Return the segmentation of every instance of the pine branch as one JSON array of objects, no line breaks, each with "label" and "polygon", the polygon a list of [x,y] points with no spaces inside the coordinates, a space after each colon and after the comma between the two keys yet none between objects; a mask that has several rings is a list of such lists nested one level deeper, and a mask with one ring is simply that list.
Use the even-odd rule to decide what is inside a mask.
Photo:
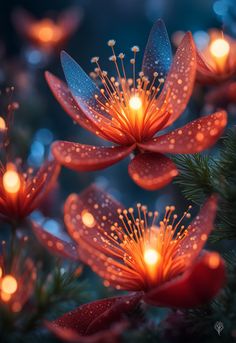
[{"label": "pine branch", "polygon": [[214,187],[212,178],[214,173],[215,165],[213,160],[210,157],[197,154],[195,155],[178,155],[174,160],[178,167],[180,174],[176,179],[176,183],[182,188],[184,194],[187,199],[193,201],[194,203],[201,204],[206,197],[214,192]]},{"label": "pine branch", "polygon": [[218,157],[214,158],[210,156],[195,154],[197,155],[180,155],[174,159],[181,174],[176,179],[176,183],[180,186],[186,198],[198,204],[202,204],[205,198],[213,193],[219,194],[219,209],[217,214],[216,229],[211,237],[212,242],[224,239],[236,239],[236,230],[235,226],[236,220],[236,128],[229,130],[229,131],[223,141],[223,146]]}]

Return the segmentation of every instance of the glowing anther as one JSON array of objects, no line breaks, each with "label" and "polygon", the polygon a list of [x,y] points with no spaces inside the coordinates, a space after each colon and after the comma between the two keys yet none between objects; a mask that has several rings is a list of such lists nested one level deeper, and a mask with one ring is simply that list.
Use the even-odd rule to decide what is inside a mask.
[{"label": "glowing anther", "polygon": [[3,117],[0,117],[0,131],[4,131],[6,129],[6,125],[5,121]]},{"label": "glowing anther", "polygon": [[144,259],[145,263],[149,266],[153,266],[157,264],[160,258],[160,254],[154,249],[151,248],[147,249],[144,253]]},{"label": "glowing anther", "polygon": [[20,178],[17,172],[13,170],[7,170],[3,176],[3,186],[6,192],[13,194],[17,193],[20,189],[21,184],[20,179]]},{"label": "glowing anther", "polygon": [[12,276],[11,275],[7,275],[2,279],[1,284],[1,288],[2,292],[6,293],[7,294],[11,295],[15,293],[17,289],[17,283],[16,279]]},{"label": "glowing anther", "polygon": [[89,212],[86,210],[84,210],[81,215],[83,224],[86,226],[90,228],[94,227],[95,223],[95,219],[93,215]]},{"label": "glowing anther", "polygon": [[139,110],[141,108],[142,104],[142,103],[141,99],[137,96],[132,96],[129,101],[129,106],[134,110]]},{"label": "glowing anther", "polygon": [[224,39],[222,38],[220,38],[213,41],[210,46],[210,51],[213,56],[217,58],[220,58],[225,57],[229,54],[230,46],[228,42]]}]

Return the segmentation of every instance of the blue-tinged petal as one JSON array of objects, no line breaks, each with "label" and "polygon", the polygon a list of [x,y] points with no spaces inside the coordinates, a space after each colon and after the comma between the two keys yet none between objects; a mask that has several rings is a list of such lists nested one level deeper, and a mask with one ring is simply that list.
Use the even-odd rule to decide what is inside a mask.
[{"label": "blue-tinged petal", "polygon": [[144,55],[142,69],[145,75],[151,79],[153,78],[153,73],[158,71],[158,77],[165,78],[170,68],[172,60],[172,53],[171,46],[166,28],[164,23],[162,20],[158,20],[153,26],[149,36]]},{"label": "blue-tinged petal", "polygon": [[100,91],[96,85],[88,75],[84,71],[75,61],[74,59],[69,56],[66,52],[62,51],[61,56],[61,61],[66,80],[68,84],[70,90],[74,98],[80,107],[89,119],[96,123],[102,122],[102,117],[99,115],[107,115],[105,111],[102,110],[98,102],[95,98],[95,94],[100,98],[102,97]]}]

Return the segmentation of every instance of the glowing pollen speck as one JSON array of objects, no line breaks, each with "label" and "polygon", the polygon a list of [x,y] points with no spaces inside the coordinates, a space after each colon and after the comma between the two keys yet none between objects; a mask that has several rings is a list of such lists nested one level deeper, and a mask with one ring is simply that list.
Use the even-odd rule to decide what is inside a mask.
[{"label": "glowing pollen speck", "polygon": [[7,294],[11,295],[15,293],[17,289],[17,283],[16,279],[12,276],[11,275],[7,275],[2,279],[1,284],[1,288],[2,292],[6,293]]},{"label": "glowing pollen speck", "polygon": [[95,224],[95,220],[93,215],[89,212],[85,210],[86,211],[83,211],[81,215],[83,224],[89,228],[92,228]]},{"label": "glowing pollen speck", "polygon": [[20,179],[20,178],[17,172],[13,170],[7,170],[3,176],[3,186],[6,192],[13,194],[17,193],[20,189],[21,184]]}]

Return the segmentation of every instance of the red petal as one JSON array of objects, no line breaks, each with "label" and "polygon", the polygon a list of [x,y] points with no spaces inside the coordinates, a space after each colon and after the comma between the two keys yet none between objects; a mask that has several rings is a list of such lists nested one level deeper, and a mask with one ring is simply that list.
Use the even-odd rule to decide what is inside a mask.
[{"label": "red petal", "polygon": [[60,171],[60,167],[58,163],[54,161],[49,161],[44,163],[37,173],[33,179],[33,181],[29,183],[28,187],[25,192],[25,199],[22,205],[22,212],[30,213],[34,210],[40,206],[40,204],[44,199],[48,193],[55,185],[58,176]]},{"label": "red petal", "polygon": [[15,9],[13,13],[13,21],[12,21],[16,28],[19,33],[23,36],[30,38],[32,38],[32,36],[30,33],[30,29],[35,23],[36,22],[34,17],[31,16],[29,12],[28,12],[23,9]]},{"label": "red petal", "polygon": [[40,243],[52,253],[54,254],[54,253],[61,256],[65,258],[68,258],[74,260],[78,260],[78,250],[76,244],[73,243],[60,238],[52,234],[47,231],[41,226],[35,222],[31,222],[33,231]]},{"label": "red petal", "polygon": [[79,255],[81,260],[88,265],[99,275],[106,280],[107,285],[111,285],[119,289],[132,290],[139,290],[143,288],[143,281],[140,275],[135,271],[127,267],[124,263],[124,252],[120,246],[114,242],[114,232],[111,228],[116,223],[120,226],[122,226],[117,210],[123,208],[123,206],[102,190],[93,185],[78,196],[74,194],[69,196],[65,204],[65,213],[64,220],[70,235],[79,245]]},{"label": "red petal", "polygon": [[200,83],[207,84],[212,84],[221,80],[222,80],[222,75],[213,70],[206,62],[203,56],[197,50],[196,58],[197,56],[197,79]]},{"label": "red petal", "polygon": [[192,37],[191,33],[186,33],[176,52],[172,65],[165,82],[161,97],[169,93],[168,104],[166,110],[172,114],[169,120],[166,125],[167,126],[176,120],[184,110],[186,107],[190,97],[191,96],[195,81],[196,65],[196,55],[195,46]]},{"label": "red petal", "polygon": [[64,34],[65,38],[66,38],[72,34],[77,28],[81,22],[83,15],[83,13],[80,8],[79,8],[75,6],[71,6],[73,7],[70,7],[59,14],[58,19],[58,25],[61,27],[64,32]]},{"label": "red petal", "polygon": [[168,282],[146,294],[144,300],[149,303],[155,306],[185,308],[190,308],[202,305],[208,302],[217,294],[224,284],[225,280],[225,268],[223,260],[217,252],[210,252],[203,254],[190,270],[188,270],[181,276],[173,280]]},{"label": "red petal", "polygon": [[155,138],[145,143],[138,145],[142,148],[148,151],[167,153],[176,153],[187,154],[200,152],[208,148],[214,144],[218,139],[221,135],[227,123],[227,114],[224,110],[201,118],[196,120],[189,123],[183,127],[170,132],[164,135]]},{"label": "red petal", "polygon": [[148,153],[141,153],[134,157],[134,158],[130,163],[128,169],[129,174],[135,183],[141,187],[148,190],[155,190],[161,188],[170,183],[173,178],[179,174],[175,165],[169,158],[165,156],[160,154]]},{"label": "red petal", "polygon": [[110,166],[123,159],[130,154],[133,150],[135,146],[118,146],[106,147],[102,146],[98,147],[89,145],[84,145],[82,144],[63,141],[58,141],[53,144],[52,148],[52,152],[58,162],[67,167],[74,170],[79,171],[93,171],[103,169]]},{"label": "red petal", "polygon": [[192,222],[188,228],[188,233],[187,237],[180,242],[178,252],[176,256],[180,256],[184,255],[187,256],[188,262],[186,263],[191,263],[199,254],[205,244],[208,237],[214,226],[214,222],[216,214],[217,208],[217,199],[215,196],[211,196],[205,203],[197,216]]},{"label": "red petal", "polygon": [[78,106],[71,93],[67,85],[58,78],[52,74],[46,71],[45,77],[49,86],[55,97],[64,110],[71,116],[74,121],[87,130],[101,137],[102,138],[106,139],[100,130],[98,126],[93,123],[82,111]]},{"label": "red petal", "polygon": [[78,334],[84,336],[88,336],[94,334],[103,330],[108,330],[111,326],[113,324],[120,321],[124,318],[124,315],[129,315],[137,306],[142,296],[142,292],[130,295],[110,298],[99,300],[83,305],[72,311],[63,315],[63,316],[51,323],[55,326],[60,327],[66,329],[70,329],[74,331]]},{"label": "red petal", "polygon": [[[73,239],[79,242],[78,239],[78,231],[81,229],[87,230],[91,241],[96,235],[99,227],[103,228],[104,231],[110,231],[111,226],[115,223],[119,221],[119,215],[117,212],[118,209],[122,209],[123,205],[121,204],[108,194],[102,189],[93,184],[78,195],[72,194],[68,197],[65,203],[64,210],[64,219],[67,226],[69,232]],[[84,213],[88,213],[92,215],[91,219],[91,223],[87,223],[83,216]]]}]

